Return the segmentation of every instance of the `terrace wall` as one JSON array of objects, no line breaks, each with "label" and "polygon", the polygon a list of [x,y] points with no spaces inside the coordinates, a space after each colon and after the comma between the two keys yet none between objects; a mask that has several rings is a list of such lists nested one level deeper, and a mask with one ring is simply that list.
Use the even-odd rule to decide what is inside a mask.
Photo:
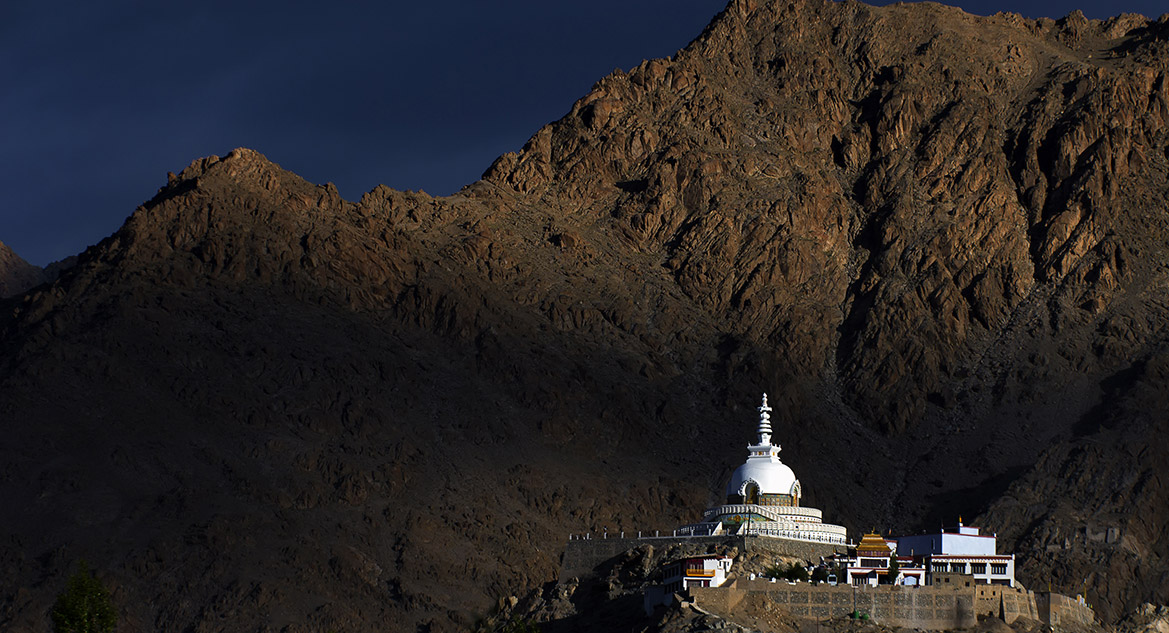
[{"label": "terrace wall", "polygon": [[845,616],[854,611],[867,614],[873,621],[892,626],[937,630],[967,628],[975,625],[979,615],[992,615],[1010,624],[1020,617],[1038,620],[1051,625],[1057,630],[1079,625],[1092,625],[1095,615],[1087,605],[1058,594],[1037,594],[1024,589],[974,583],[971,579],[958,576],[942,583],[918,587],[896,586],[857,586],[798,583],[793,585],[785,581],[749,580],[738,579],[718,588],[690,588],[690,596],[698,607],[728,616],[745,600],[764,601],[782,606],[794,616],[815,619]]}]

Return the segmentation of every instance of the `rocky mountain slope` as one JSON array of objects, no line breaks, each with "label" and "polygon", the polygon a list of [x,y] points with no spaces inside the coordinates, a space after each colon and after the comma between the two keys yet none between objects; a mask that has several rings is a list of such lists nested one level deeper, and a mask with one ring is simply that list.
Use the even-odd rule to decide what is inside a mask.
[{"label": "rocky mountain slope", "polygon": [[0,500],[19,511],[0,524],[0,628],[37,629],[73,563],[83,557],[111,584],[128,630],[430,630],[467,626],[498,599],[551,579],[568,532],[665,528],[696,518],[743,456],[760,391],[771,392],[777,434],[813,505],[853,529],[912,529],[984,511],[982,522],[1031,557],[1019,566],[1023,582],[1074,592],[1088,580],[1089,597],[1111,620],[1147,601],[1169,601],[1165,496],[1158,436],[1163,427],[1169,174],[1167,21],[1125,15],[1105,22],[972,16],[935,4],[871,7],[854,2],[736,0],[679,54],[605,77],[560,120],[537,131],[521,151],[500,157],[479,180],[447,199],[379,188],[350,203],[245,149],[194,162],[49,286],[4,301],[0,316]]},{"label": "rocky mountain slope", "polygon": [[28,263],[2,242],[0,242],[0,298],[7,297],[23,293],[31,288],[48,280],[44,270],[37,266]]}]

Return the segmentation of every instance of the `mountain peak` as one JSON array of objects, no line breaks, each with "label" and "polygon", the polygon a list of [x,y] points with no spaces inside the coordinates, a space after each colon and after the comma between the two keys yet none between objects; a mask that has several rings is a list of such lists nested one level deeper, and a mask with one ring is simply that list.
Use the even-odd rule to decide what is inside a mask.
[{"label": "mountain peak", "polygon": [[4,243],[0,241],[0,298],[17,295],[49,280],[43,269],[27,262]]}]

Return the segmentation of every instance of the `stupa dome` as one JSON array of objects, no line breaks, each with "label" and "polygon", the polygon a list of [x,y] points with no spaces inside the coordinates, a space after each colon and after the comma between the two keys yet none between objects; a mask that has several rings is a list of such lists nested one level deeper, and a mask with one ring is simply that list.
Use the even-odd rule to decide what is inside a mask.
[{"label": "stupa dome", "polygon": [[847,530],[842,526],[824,523],[820,509],[803,506],[801,502],[803,495],[801,485],[794,472],[779,459],[780,446],[772,442],[771,409],[765,393],[759,410],[758,440],[747,446],[748,454],[746,462],[734,471],[726,489],[726,502],[704,511],[704,522],[683,527],[680,532],[690,535],[747,534],[775,538],[840,545],[846,544]]},{"label": "stupa dome", "polygon": [[799,483],[792,469],[781,462],[766,460],[749,460],[735,470],[728,484],[726,493],[728,496],[737,495],[748,497],[748,487],[752,482],[758,487],[757,494],[780,494],[798,497]]},{"label": "stupa dome", "polygon": [[690,536],[730,534],[761,536],[844,546],[848,533],[843,526],[824,522],[823,512],[801,504],[803,490],[791,469],[780,460],[780,445],[772,441],[772,407],[768,406],[766,392],[759,410],[759,440],[747,446],[747,462],[735,470],[727,484],[727,501],[703,512],[703,522],[684,526],[681,531]]},{"label": "stupa dome", "polygon": [[791,468],[781,462],[778,456],[781,447],[771,441],[772,429],[770,421],[771,408],[764,393],[762,406],[758,409],[760,413],[757,443],[748,446],[748,457],[745,463],[735,470],[727,486],[727,503],[736,502],[769,505],[798,506],[802,491],[799,482]]}]

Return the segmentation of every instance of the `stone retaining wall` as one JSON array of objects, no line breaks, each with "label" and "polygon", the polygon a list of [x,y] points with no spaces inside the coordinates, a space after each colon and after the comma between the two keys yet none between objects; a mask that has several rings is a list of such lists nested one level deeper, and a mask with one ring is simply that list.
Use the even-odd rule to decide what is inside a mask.
[{"label": "stone retaining wall", "polygon": [[748,581],[738,580],[727,586],[716,588],[690,588],[690,595],[698,606],[711,611],[727,615],[745,599],[763,600],[781,606],[794,616],[815,619],[845,616],[854,611],[867,614],[873,621],[888,625],[924,629],[947,629],[972,627],[977,621],[974,596],[970,591],[951,588],[909,587],[830,586],[826,584],[812,585],[807,583],[789,584],[785,581],[772,582],[761,580]]},{"label": "stone retaining wall", "polygon": [[1077,600],[1061,594],[1045,592],[1035,593],[1039,612],[1042,617],[1038,618],[1058,629],[1062,627],[1091,626],[1095,621],[1095,614],[1088,605]]},{"label": "stone retaining wall", "polygon": [[718,588],[690,588],[690,597],[703,609],[728,616],[745,600],[766,602],[780,606],[795,616],[817,620],[848,615],[855,610],[882,624],[910,628],[941,630],[975,626],[979,615],[992,615],[1010,623],[1021,617],[1038,620],[1053,626],[1057,631],[1075,624],[1092,625],[1095,615],[1088,606],[1058,594],[1035,594],[1024,589],[974,583],[972,579],[958,576],[945,583],[919,587],[891,586],[835,586],[739,579]]}]

